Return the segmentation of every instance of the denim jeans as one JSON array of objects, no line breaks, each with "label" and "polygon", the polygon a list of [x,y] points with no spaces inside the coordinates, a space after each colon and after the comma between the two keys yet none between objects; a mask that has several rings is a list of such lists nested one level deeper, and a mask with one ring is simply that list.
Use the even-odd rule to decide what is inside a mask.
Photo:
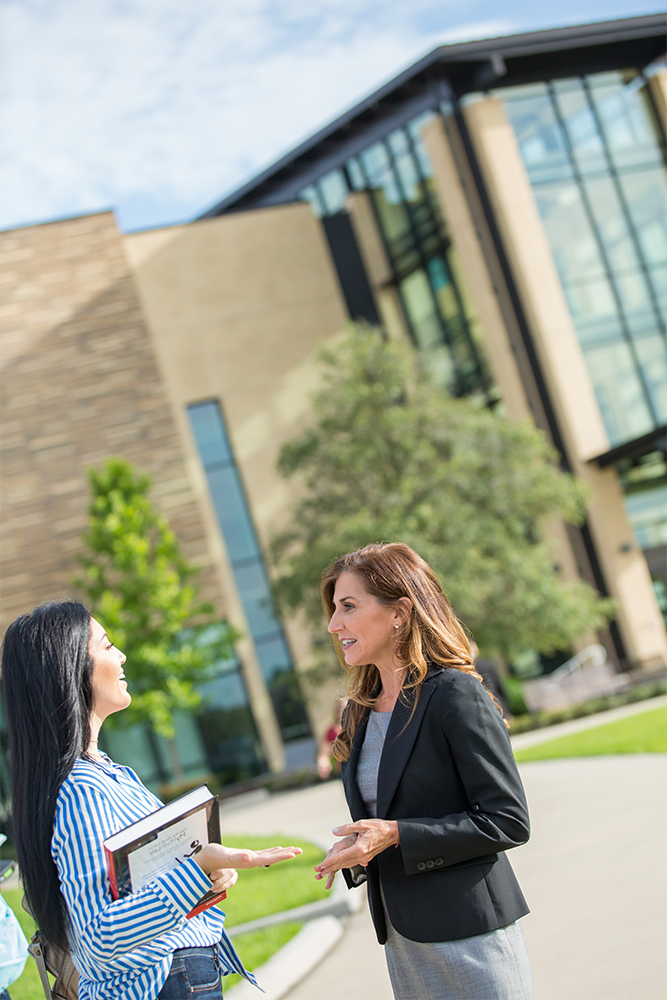
[{"label": "denim jeans", "polygon": [[198,947],[175,950],[170,974],[158,996],[158,1000],[221,1000],[222,994],[219,966],[215,947]]}]

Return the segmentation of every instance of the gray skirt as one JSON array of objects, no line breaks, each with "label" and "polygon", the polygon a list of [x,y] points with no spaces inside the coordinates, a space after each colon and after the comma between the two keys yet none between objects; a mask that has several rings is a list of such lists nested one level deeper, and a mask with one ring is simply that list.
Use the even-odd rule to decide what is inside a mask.
[{"label": "gray skirt", "polygon": [[534,1000],[532,975],[523,933],[518,921],[506,927],[488,933],[450,942],[425,943],[412,941],[399,934],[390,923],[385,909],[387,927],[386,958],[395,1000]]}]

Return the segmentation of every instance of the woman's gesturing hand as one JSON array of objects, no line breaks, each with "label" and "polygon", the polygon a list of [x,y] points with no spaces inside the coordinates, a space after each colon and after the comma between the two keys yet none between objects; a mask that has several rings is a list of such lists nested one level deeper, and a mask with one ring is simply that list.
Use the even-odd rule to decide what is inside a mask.
[{"label": "woman's gesturing hand", "polygon": [[333,883],[335,872],[343,868],[350,868],[360,865],[365,866],[377,855],[390,846],[396,846],[399,842],[399,832],[397,820],[369,819],[342,825],[333,830],[334,835],[344,838],[333,845],[322,862],[315,869],[317,879],[327,877],[326,889],[330,888]]},{"label": "woman's gesturing hand", "polygon": [[279,862],[289,860],[302,853],[301,849],[297,847],[276,847],[255,851],[247,849],[230,848],[225,845],[210,843],[194,856],[195,860],[206,874],[211,874],[224,869],[248,869],[262,866],[267,867]]},{"label": "woman's gesturing hand", "polygon": [[238,878],[238,872],[232,868],[227,868],[213,871],[208,873],[212,883],[211,890],[217,893],[225,891],[233,886],[236,882]]}]

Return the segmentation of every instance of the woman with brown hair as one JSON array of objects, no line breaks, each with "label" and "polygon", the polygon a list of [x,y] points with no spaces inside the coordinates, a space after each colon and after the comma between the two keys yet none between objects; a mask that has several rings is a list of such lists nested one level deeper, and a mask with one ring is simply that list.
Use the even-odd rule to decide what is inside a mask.
[{"label": "woman with brown hair", "polygon": [[371,913],[380,944],[384,944],[395,1000],[533,1000],[532,978],[519,918],[529,911],[505,853],[529,839],[529,822],[525,798],[502,713],[475,670],[467,636],[428,564],[406,544],[371,545],[338,559],[322,576],[322,596],[339,656],[348,675],[349,702],[333,752],[342,762],[343,783],[353,821],[333,830],[339,838],[315,872],[331,886],[336,871],[342,870],[349,887],[367,881]]}]

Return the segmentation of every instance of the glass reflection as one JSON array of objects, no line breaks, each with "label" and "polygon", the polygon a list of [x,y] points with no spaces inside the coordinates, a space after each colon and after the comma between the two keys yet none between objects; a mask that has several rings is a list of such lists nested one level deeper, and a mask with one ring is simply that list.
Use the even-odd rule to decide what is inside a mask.
[{"label": "glass reflection", "polygon": [[265,771],[266,765],[255,723],[251,712],[247,693],[241,672],[238,667],[222,674],[205,686],[203,690],[206,701],[204,709],[197,718],[198,727],[211,767],[220,778],[224,785],[245,781]]},{"label": "glass reflection", "polygon": [[647,432],[665,421],[664,380],[667,369],[665,319],[667,304],[667,206],[664,165],[641,76],[613,72],[498,91],[515,132],[573,319],[581,343],[610,439],[615,445]]},{"label": "glass reflection", "polygon": [[491,385],[475,330],[472,309],[465,293],[446,231],[433,179],[431,163],[422,136],[423,127],[435,117],[430,111],[418,116],[405,127],[398,128],[348,161],[344,170],[332,171],[303,193],[320,214],[339,210],[345,199],[343,189],[368,192],[388,255],[408,326],[417,345],[429,353],[429,363],[438,381],[449,391],[457,395],[481,392],[489,403],[495,403],[498,394]]}]

